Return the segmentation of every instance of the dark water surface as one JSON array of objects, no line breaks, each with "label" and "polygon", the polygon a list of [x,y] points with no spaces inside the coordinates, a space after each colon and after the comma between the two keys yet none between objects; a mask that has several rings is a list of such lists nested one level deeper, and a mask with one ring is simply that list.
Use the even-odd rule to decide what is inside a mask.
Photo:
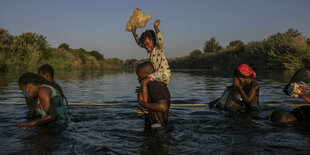
[{"label": "dark water surface", "polygon": [[[283,86],[287,83],[294,72],[274,72],[258,71],[258,82],[261,86],[260,97],[260,118],[256,120],[236,115],[226,116],[220,111],[203,106],[182,106],[172,105],[169,114],[169,128],[164,131],[145,131],[143,117],[139,114],[134,113],[134,109],[138,107],[134,90],[139,85],[133,72],[125,72],[74,71],[69,72],[58,72],[55,79],[63,88],[69,102],[94,103],[114,103],[118,105],[110,106],[70,106],[68,111],[70,119],[69,125],[66,129],[58,131],[40,127],[16,127],[16,124],[28,121],[26,117],[27,109],[25,105],[0,105],[0,154],[34,154],[39,153],[70,154],[190,154],[310,154],[310,131],[302,127],[292,127],[282,128],[271,126],[269,118],[272,111],[278,108],[290,110],[295,107],[281,106],[270,107],[263,104],[279,104],[304,103],[299,99],[290,99],[282,93]],[[205,104],[221,95],[226,86],[232,83],[232,72],[220,71],[215,73],[204,70],[188,71],[173,71],[171,83],[167,87],[171,90],[171,104]],[[20,73],[0,73],[0,102],[20,102],[24,101],[22,94],[18,89],[17,80]]]}]

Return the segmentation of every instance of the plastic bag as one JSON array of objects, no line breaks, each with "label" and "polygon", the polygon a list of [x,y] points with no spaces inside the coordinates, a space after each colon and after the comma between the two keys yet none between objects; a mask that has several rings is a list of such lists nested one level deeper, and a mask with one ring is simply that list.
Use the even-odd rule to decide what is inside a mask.
[{"label": "plastic bag", "polygon": [[304,81],[300,81],[298,82],[290,83],[286,90],[288,94],[291,98],[298,98],[300,93],[301,93],[301,90],[300,92],[299,87],[307,87],[306,83],[302,82]]},{"label": "plastic bag", "polygon": [[[296,94],[297,93],[298,94],[299,94],[299,90],[295,89],[298,87],[298,84],[301,84],[306,87],[306,83],[309,83],[310,81],[310,72],[307,68],[303,68],[297,71],[296,72],[292,77],[289,83],[283,88],[283,92],[287,95],[291,97],[297,97]],[[293,92],[294,92],[293,90],[295,90],[295,93],[296,91],[295,96]]]},{"label": "plastic bag", "polygon": [[145,27],[147,23],[151,18],[152,17],[151,15],[147,13],[144,15],[142,15],[142,13],[141,9],[137,8],[134,11],[133,15],[131,14],[129,15],[129,19],[127,23],[125,31],[127,32],[131,32],[134,25],[137,28],[141,28]]},{"label": "plastic bag", "polygon": [[228,87],[227,88],[220,97],[217,103],[217,108],[224,110],[228,110],[235,111],[240,110],[240,109],[242,105],[242,99],[238,89],[234,86],[232,85]]}]

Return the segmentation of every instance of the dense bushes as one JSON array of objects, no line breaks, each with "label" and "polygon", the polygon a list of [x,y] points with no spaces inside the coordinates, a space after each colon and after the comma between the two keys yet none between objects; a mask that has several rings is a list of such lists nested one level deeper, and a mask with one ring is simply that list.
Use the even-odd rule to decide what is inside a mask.
[{"label": "dense bushes", "polygon": [[63,43],[57,48],[50,47],[44,36],[33,33],[24,33],[19,36],[14,36],[10,35],[8,31],[0,28],[0,71],[8,70],[27,69],[27,70],[36,69],[41,65],[47,63],[51,65],[56,69],[91,69],[114,68],[123,68],[123,61],[118,59],[104,59],[103,55],[97,51],[93,51],[89,52],[82,48],[78,49],[71,49],[67,43]]},{"label": "dense bushes", "polygon": [[[214,38],[206,42],[210,44],[204,54],[194,54],[194,51],[190,53],[190,55],[185,57],[170,59],[170,66],[173,68],[204,68],[208,69],[227,68],[235,67],[240,64],[246,63],[255,68],[266,69],[295,69],[303,67],[310,67],[310,47],[309,40],[299,32],[296,30],[290,29],[284,33],[279,33],[272,35],[266,39],[259,41],[254,41],[250,42],[245,45],[242,41],[238,40],[230,42],[226,48],[219,50],[219,46]],[[200,53],[196,51],[195,53]]]}]

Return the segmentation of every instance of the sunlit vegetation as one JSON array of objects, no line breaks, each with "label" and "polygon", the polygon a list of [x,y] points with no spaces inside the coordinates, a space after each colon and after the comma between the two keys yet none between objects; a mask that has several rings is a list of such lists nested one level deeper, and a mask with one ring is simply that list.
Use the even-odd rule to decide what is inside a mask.
[{"label": "sunlit vegetation", "polygon": [[263,69],[295,69],[303,67],[310,67],[310,39],[305,37],[301,33],[296,30],[292,29],[288,29],[285,33],[277,33],[272,35],[267,38],[260,41],[251,41],[246,44],[239,40],[231,41],[227,47],[222,48],[218,42],[215,38],[211,38],[210,40],[206,41],[203,49],[203,53],[199,50],[195,49],[187,56],[182,57],[170,59],[169,62],[171,68],[182,68],[217,69],[233,68],[240,64],[244,63],[248,64],[254,68]]},{"label": "sunlit vegetation", "polygon": [[97,51],[93,51],[89,52],[82,48],[78,49],[72,49],[68,44],[64,43],[60,44],[58,48],[54,48],[50,46],[44,36],[29,32],[22,34],[18,36],[13,36],[6,30],[0,28],[0,71],[9,70],[31,70],[36,69],[43,64],[47,63],[51,65],[56,69],[92,69],[115,68],[124,68],[124,61],[116,58],[112,59],[106,59],[102,54]]},{"label": "sunlit vegetation", "polygon": [[[303,67],[310,67],[310,39],[304,36],[296,30],[289,28],[286,32],[273,34],[265,39],[258,41],[252,41],[245,44],[240,40],[231,41],[226,47],[222,47],[218,41],[214,38],[206,41],[202,51],[195,49],[187,56],[169,59],[169,64],[172,69],[178,68],[215,69],[229,69],[234,68],[240,64],[244,63],[248,64],[255,69],[277,69],[281,70],[288,69],[295,69]],[[6,30],[0,28],[0,71],[9,70],[30,70],[37,69],[40,65],[48,63],[56,69],[104,69],[109,68],[116,69],[135,69],[137,65],[144,60],[129,59],[124,61],[116,58],[104,58],[103,52],[93,51],[87,51],[83,48],[73,49],[66,43],[62,43],[56,48],[50,46],[44,36],[29,32],[17,36],[13,36]]]}]

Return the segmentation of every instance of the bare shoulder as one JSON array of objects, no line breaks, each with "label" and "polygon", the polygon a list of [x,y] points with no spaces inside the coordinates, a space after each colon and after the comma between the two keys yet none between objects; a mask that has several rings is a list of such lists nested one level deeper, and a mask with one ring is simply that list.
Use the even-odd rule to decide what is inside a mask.
[{"label": "bare shoulder", "polygon": [[43,86],[41,87],[40,87],[38,91],[38,95],[41,96],[49,95],[49,97],[52,93],[52,89],[48,87],[44,86]]}]

